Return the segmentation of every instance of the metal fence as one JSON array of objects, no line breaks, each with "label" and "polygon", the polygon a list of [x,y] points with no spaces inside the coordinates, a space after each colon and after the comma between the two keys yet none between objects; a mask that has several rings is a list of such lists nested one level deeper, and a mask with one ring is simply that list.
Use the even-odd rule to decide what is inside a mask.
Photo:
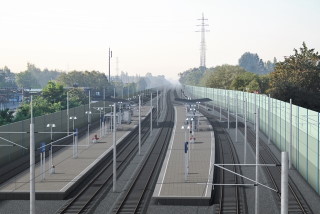
[{"label": "metal fence", "polygon": [[289,151],[290,129],[290,124],[292,127],[292,144],[291,159],[292,164],[315,190],[319,194],[319,143],[320,129],[319,125],[320,117],[319,113],[311,110],[294,105],[292,105],[292,123],[290,123],[290,103],[289,103],[274,99],[262,94],[255,94],[246,92],[230,90],[218,89],[184,85],[184,89],[195,98],[202,98],[207,97],[213,100],[210,104],[225,109],[229,107],[230,111],[235,112],[237,107],[239,116],[244,115],[244,101],[247,100],[247,117],[250,122],[255,123],[255,118],[254,114],[257,106],[260,110],[260,122],[259,120],[260,130],[282,151]]}]

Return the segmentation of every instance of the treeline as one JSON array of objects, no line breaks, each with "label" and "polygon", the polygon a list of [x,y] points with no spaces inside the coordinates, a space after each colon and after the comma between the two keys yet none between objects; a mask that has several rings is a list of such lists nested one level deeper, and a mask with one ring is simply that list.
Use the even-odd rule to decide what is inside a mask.
[{"label": "treeline", "polygon": [[[67,108],[67,92],[69,95],[69,107],[71,108],[88,103],[88,98],[83,89],[79,88],[74,88],[67,90],[65,90],[62,84],[58,82],[54,81],[49,81],[47,85],[43,89],[41,95],[35,96],[33,98],[33,116],[40,116],[46,114],[52,113],[63,110]],[[2,125],[23,120],[30,118],[30,97],[23,102],[14,114],[14,111],[7,109],[0,111],[0,125]]]},{"label": "treeline", "polygon": [[137,75],[135,76],[130,76],[126,73],[121,72],[121,77],[117,76],[111,78],[112,84],[109,84],[108,78],[105,74],[98,71],[72,71],[67,73],[62,71],[54,70],[50,70],[46,68],[42,70],[38,68],[33,64],[27,63],[27,70],[16,74],[11,72],[8,67],[0,68],[0,88],[9,87],[15,87],[28,89],[33,88],[41,89],[45,87],[49,81],[55,80],[60,83],[67,87],[87,87],[100,89],[101,88],[110,88],[114,85],[126,87],[129,85],[137,90],[143,90],[149,88],[160,86],[164,84],[170,84],[163,75],[154,76],[150,73],[147,73],[145,76],[141,77]]},{"label": "treeline", "polygon": [[238,65],[223,65],[212,68],[205,69],[197,68],[191,69],[179,74],[181,83],[185,84],[201,86],[213,88],[219,88],[237,90],[259,93],[270,94],[274,98],[288,102],[291,97],[294,104],[320,112],[320,55],[313,49],[308,49],[304,42],[301,48],[294,50],[294,54],[287,57],[282,62],[278,62],[275,58],[273,62],[268,61],[264,62],[255,54],[246,53],[241,56]]},{"label": "treeline", "polygon": [[[69,95],[69,107],[71,108],[88,103],[88,97],[84,89],[89,88],[96,90],[94,91],[106,92],[106,97],[113,96],[115,87],[116,91],[116,96],[126,98],[129,90],[131,95],[134,93],[145,89],[157,87],[165,85],[170,83],[162,75],[154,76],[149,72],[145,77],[139,77],[137,82],[128,82],[124,83],[120,78],[110,84],[106,75],[97,71],[73,71],[68,73],[60,72],[58,76],[55,80],[49,80],[46,85],[42,89],[41,94],[33,97],[33,108],[34,116],[38,116],[63,110],[67,108],[67,92]],[[16,112],[8,109],[0,110],[0,125],[2,125],[30,118],[30,98],[25,98],[24,102],[19,107]],[[32,77],[33,81],[32,83],[37,83],[36,78],[31,75],[27,76]],[[10,72],[9,69],[5,68],[6,72]],[[37,68],[32,70],[38,70]]]},{"label": "treeline", "polygon": [[56,70],[50,70],[46,69],[42,70],[38,68],[33,64],[28,63],[27,66],[27,70],[21,72],[16,74],[11,72],[11,70],[7,67],[6,66],[2,69],[0,69],[0,87],[2,88],[7,87],[32,88],[41,88],[45,87],[50,80],[55,80],[59,75],[60,77],[61,72]]}]

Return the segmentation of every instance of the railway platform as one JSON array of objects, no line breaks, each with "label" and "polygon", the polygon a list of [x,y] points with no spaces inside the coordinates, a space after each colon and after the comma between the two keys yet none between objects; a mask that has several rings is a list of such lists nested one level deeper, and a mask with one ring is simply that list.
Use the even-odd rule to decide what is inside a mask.
[{"label": "railway platform", "polygon": [[[95,135],[99,135],[99,128],[98,128],[90,131],[89,144],[87,134],[86,134],[78,140],[78,157],[73,159],[73,150],[71,146],[67,146],[64,148],[53,154],[53,162],[55,167],[55,171],[52,175],[48,170],[49,164],[49,160],[47,157],[45,162],[46,168],[44,181],[41,177],[40,163],[37,163],[35,167],[35,180],[36,200],[63,200],[71,191],[75,189],[84,178],[93,171],[97,163],[103,159],[110,152],[112,152],[112,133],[108,132],[106,136],[100,137],[95,143],[91,142]],[[28,200],[30,187],[29,170],[27,170],[9,180],[0,186],[0,200]],[[117,128],[116,137],[116,143],[119,144],[138,124],[138,115],[135,111],[130,124],[122,124]],[[149,114],[151,110],[149,106],[141,106],[141,122]]]},{"label": "railway platform", "polygon": [[[215,159],[215,142],[213,129],[205,117],[200,116],[199,130],[195,132],[194,139],[195,137],[194,143],[189,144],[189,154],[185,152],[185,139],[189,139],[189,130],[181,128],[186,128],[185,122],[186,120],[186,112],[184,106],[175,106],[175,122],[173,133],[159,177],[153,194],[156,204],[173,205],[209,205],[212,192],[212,185],[213,171],[212,166]],[[186,154],[187,155],[189,168],[187,176],[185,177]]]}]

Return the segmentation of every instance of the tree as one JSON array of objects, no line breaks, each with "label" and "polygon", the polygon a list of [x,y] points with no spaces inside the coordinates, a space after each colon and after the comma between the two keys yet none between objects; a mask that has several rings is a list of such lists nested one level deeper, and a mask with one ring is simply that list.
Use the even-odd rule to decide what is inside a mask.
[{"label": "tree", "polygon": [[179,82],[183,84],[192,85],[199,85],[203,76],[205,72],[206,71],[199,69],[201,68],[192,68],[194,69],[190,69],[181,73],[179,73]]},{"label": "tree", "polygon": [[[67,108],[67,90],[66,92],[61,84],[54,81],[49,81],[47,85],[43,90],[41,96],[36,96],[33,100],[33,106],[34,116],[40,116],[45,114],[57,112]],[[87,97],[82,89],[74,88],[68,91],[69,95],[69,106],[70,108],[85,104],[88,102]],[[21,105],[18,109],[16,113],[15,121],[18,121],[30,118],[30,104],[26,102]]]},{"label": "tree", "polygon": [[68,87],[78,86],[79,87],[85,87],[100,88],[108,87],[109,84],[107,76],[103,73],[101,73],[97,71],[90,71],[92,72],[87,71],[81,72],[83,71],[74,71],[67,73],[63,73],[58,77],[57,81]]},{"label": "tree", "polygon": [[[305,43],[303,42],[300,52],[294,48],[294,55],[291,55],[282,62],[278,62],[275,67],[275,71],[270,74],[271,93],[275,98],[283,100],[288,101],[287,95],[289,94],[293,96],[292,92],[295,92],[293,102],[304,107],[313,109],[320,110],[320,106],[316,105],[317,100],[316,100],[319,95],[320,91],[320,58],[319,54],[312,49],[308,49]],[[307,102],[302,102],[303,99],[307,100]]]},{"label": "tree", "polygon": [[260,92],[260,86],[258,81],[256,80],[258,79],[254,79],[247,85],[248,91],[253,92]]},{"label": "tree", "polygon": [[2,69],[0,69],[0,87],[17,87],[16,83],[15,82],[15,74],[11,72],[9,68],[6,66]]},{"label": "tree", "polygon": [[145,77],[145,78],[147,85],[146,87],[149,88],[160,87],[168,84],[170,83],[166,80],[164,75],[152,76],[152,74],[151,73],[147,73]]},{"label": "tree", "polygon": [[270,75],[268,74],[264,75],[259,76],[259,80],[260,90],[261,93],[269,93],[270,85]]},{"label": "tree", "polygon": [[7,124],[12,122],[14,117],[13,115],[14,111],[12,111],[7,108],[3,110],[0,110],[0,126],[3,125]]},{"label": "tree", "polygon": [[16,76],[16,82],[19,87],[28,88],[42,88],[47,85],[47,83],[51,80],[55,80],[60,74],[60,72],[56,71],[51,71],[47,69],[42,70],[38,68],[33,64],[28,63],[27,66],[27,70],[23,72],[18,73]]},{"label": "tree", "polygon": [[[239,62],[239,66],[245,69],[246,71],[251,72],[257,74],[264,74],[268,73],[269,70],[266,68],[265,69],[265,65],[262,59],[260,59],[258,55],[248,52],[246,52],[240,57]],[[271,63],[269,60],[269,65],[267,66],[271,67],[268,69],[272,69],[270,63]]]},{"label": "tree", "polygon": [[138,91],[140,91],[146,89],[147,85],[146,79],[144,78],[140,78],[138,82],[137,83],[137,87]]},{"label": "tree", "polygon": [[42,91],[42,97],[50,103],[53,104],[58,102],[62,102],[66,97],[64,92],[63,85],[57,82],[51,81],[49,81],[47,85],[47,86],[44,87]]},{"label": "tree", "polygon": [[230,87],[233,89],[243,91],[243,90],[245,91],[249,90],[248,86],[253,80],[257,80],[259,78],[258,75],[255,74],[250,72],[246,72],[242,73],[236,77],[235,78],[232,82]]},{"label": "tree", "polygon": [[16,75],[16,81],[17,85],[21,88],[41,88],[41,87],[37,80],[34,76],[30,71],[23,71],[25,72],[21,72]]},{"label": "tree", "polygon": [[223,66],[217,66],[214,70],[214,71],[205,76],[205,80],[202,82],[205,82],[205,86],[207,87],[216,88],[225,88],[229,89],[231,86],[232,81],[238,76],[241,74],[246,72],[244,69],[239,66],[225,65],[221,65]]},{"label": "tree", "polygon": [[[87,97],[83,89],[77,88],[72,88],[72,89],[68,91],[69,95],[69,108],[71,108],[86,104],[88,103],[88,95]],[[63,105],[66,106],[66,105],[67,104]]]},{"label": "tree", "polygon": [[27,66],[27,71],[31,72],[31,73],[37,81],[39,84],[41,88],[42,88],[47,85],[48,82],[56,79],[60,74],[61,73],[55,70],[49,70],[46,68],[43,70],[40,69],[35,66],[34,64],[28,63]]}]

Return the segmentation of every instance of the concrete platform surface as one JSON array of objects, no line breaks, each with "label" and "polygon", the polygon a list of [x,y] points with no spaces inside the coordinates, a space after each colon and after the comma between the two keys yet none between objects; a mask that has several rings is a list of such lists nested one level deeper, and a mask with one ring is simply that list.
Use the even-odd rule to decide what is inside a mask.
[{"label": "concrete platform surface", "polygon": [[186,115],[185,106],[175,106],[175,122],[173,134],[157,183],[153,196],[157,203],[164,204],[175,204],[186,205],[197,204],[208,205],[211,198],[212,186],[213,170],[211,167],[214,162],[215,145],[214,134],[211,126],[205,117],[201,116],[200,119],[199,131],[195,131],[195,142],[189,145],[190,156],[189,161],[189,171],[186,182],[185,179],[185,153],[184,149],[185,135],[186,133],[186,138],[189,138],[188,130],[182,129],[182,126],[185,126]]},{"label": "concrete platform surface", "polygon": [[[104,157],[110,152],[112,151],[113,134],[108,131],[106,135],[101,137],[99,128],[90,131],[90,142],[88,145],[88,139],[87,134],[82,137],[78,140],[78,151],[79,153],[77,158],[73,158],[73,150],[71,146],[67,146],[59,151],[53,154],[53,161],[55,168],[55,173],[50,175],[49,166],[49,160],[46,156],[45,167],[46,165],[45,178],[43,181],[40,173],[40,163],[37,163],[35,169],[35,179],[36,199],[63,199],[72,189],[76,188],[75,185],[87,173]],[[27,200],[29,198],[30,178],[29,169],[12,178],[0,186],[0,199],[23,199]],[[117,144],[129,134],[138,124],[138,113],[133,114],[131,124],[124,124],[118,125],[116,136]],[[150,112],[150,106],[141,107],[141,122]],[[96,134],[99,138],[96,143],[91,142]]]}]

